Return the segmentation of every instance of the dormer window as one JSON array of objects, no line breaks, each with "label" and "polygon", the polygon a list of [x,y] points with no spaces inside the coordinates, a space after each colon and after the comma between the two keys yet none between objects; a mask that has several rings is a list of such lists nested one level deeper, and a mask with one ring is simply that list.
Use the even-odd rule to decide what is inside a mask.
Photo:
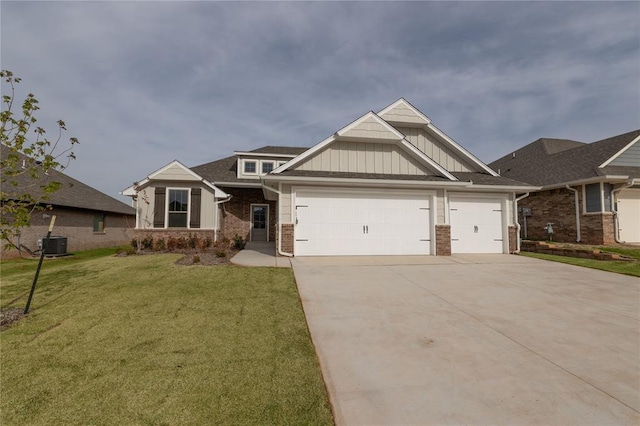
[{"label": "dormer window", "polygon": [[244,163],[244,173],[247,174],[256,174],[257,172],[257,162],[255,161],[245,160]]},{"label": "dormer window", "polygon": [[267,174],[271,172],[274,168],[274,162],[270,161],[263,161],[261,162],[262,170],[262,174]]}]

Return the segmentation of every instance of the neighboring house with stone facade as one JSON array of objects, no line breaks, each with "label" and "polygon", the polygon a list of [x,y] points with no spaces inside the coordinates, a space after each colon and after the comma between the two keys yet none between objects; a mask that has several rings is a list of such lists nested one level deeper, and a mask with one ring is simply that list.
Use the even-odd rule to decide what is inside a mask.
[{"label": "neighboring house with stone facade", "polygon": [[[23,228],[16,241],[17,245],[25,247],[32,252],[38,249],[38,240],[46,236],[52,215],[56,215],[56,221],[52,236],[67,237],[67,252],[130,244],[135,221],[135,209],[63,173],[51,169],[46,174],[42,174],[40,179],[34,180],[25,174],[13,178],[17,181],[18,187],[7,184],[3,186],[3,191],[9,195],[28,192],[36,199],[41,201],[42,210],[35,210],[31,215],[29,227]],[[57,191],[47,194],[44,199],[40,187],[46,182],[58,182],[61,186]],[[18,256],[18,250],[4,250],[3,246],[2,258]],[[2,159],[8,154],[8,148],[2,146]]]},{"label": "neighboring house with stone facade", "polygon": [[377,113],[369,112],[311,148],[298,148],[270,146],[248,151],[238,151],[232,156],[190,168],[177,161],[173,161],[121,192],[133,198],[137,214],[136,232],[160,238],[193,234],[218,240],[238,235],[247,240],[273,242],[279,254],[300,256],[323,255],[449,255],[453,253],[509,253],[518,250],[516,214],[518,195],[538,188],[501,176],[433,125],[430,119],[403,98]]},{"label": "neighboring house with stone facade", "polygon": [[589,244],[640,243],[640,129],[592,143],[586,143],[570,140],[542,138],[489,164],[503,176],[541,187],[540,191],[534,192],[520,202],[519,223],[527,225],[522,227],[523,237],[534,239],[547,239],[547,225],[551,224],[553,241],[580,242]]}]

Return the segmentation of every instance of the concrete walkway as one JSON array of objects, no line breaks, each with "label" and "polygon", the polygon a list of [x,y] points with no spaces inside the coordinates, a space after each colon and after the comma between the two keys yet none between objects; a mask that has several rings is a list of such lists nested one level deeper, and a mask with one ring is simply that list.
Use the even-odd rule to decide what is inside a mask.
[{"label": "concrete walkway", "polygon": [[293,258],[292,263],[308,324],[315,345],[338,425],[511,425],[553,425],[560,424],[601,425],[640,425],[640,282],[637,278],[512,255],[466,255],[446,257],[377,257]]},{"label": "concrete walkway", "polygon": [[245,248],[239,252],[231,259],[231,263],[242,266],[261,267],[285,267],[290,268],[291,266],[290,258],[280,256],[276,256],[275,243],[271,242],[247,242]]}]

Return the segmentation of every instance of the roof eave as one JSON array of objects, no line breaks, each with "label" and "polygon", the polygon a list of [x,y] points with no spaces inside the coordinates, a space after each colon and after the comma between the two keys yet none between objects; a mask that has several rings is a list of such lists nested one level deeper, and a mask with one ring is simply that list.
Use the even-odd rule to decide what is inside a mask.
[{"label": "roof eave", "polygon": [[378,179],[352,178],[313,177],[307,176],[285,176],[281,175],[269,175],[262,177],[263,181],[294,183],[311,183],[337,185],[352,185],[356,184],[362,186],[403,186],[426,187],[432,188],[439,187],[467,187],[473,184],[469,182],[449,181],[430,181],[408,180]]},{"label": "roof eave", "polygon": [[540,190],[546,190],[560,188],[567,186],[582,185],[601,182],[608,182],[623,183],[630,180],[630,177],[627,175],[601,175],[603,176],[598,176],[576,180],[551,184],[547,185],[542,185]]}]

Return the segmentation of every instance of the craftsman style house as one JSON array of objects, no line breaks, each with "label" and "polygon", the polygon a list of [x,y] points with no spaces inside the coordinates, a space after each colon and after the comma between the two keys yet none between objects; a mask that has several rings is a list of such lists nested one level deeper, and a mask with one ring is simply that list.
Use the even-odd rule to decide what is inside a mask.
[{"label": "craftsman style house", "polygon": [[534,192],[520,203],[520,220],[524,237],[536,239],[551,237],[554,241],[581,242],[591,244],[640,243],[640,129],[589,144],[571,140],[551,139],[540,139],[491,163],[491,167],[499,172],[501,176],[517,180],[541,187],[540,191]]},{"label": "craftsman style house", "polygon": [[311,148],[265,147],[249,151],[237,151],[233,156],[190,168],[177,161],[172,162],[121,192],[132,197],[137,214],[136,232],[162,237],[177,233],[196,234],[216,239],[238,235],[249,241],[271,241],[281,255],[448,255],[452,253],[508,253],[518,250],[516,215],[517,195],[537,188],[499,175],[433,125],[430,119],[404,99],[400,99],[377,113],[369,112]]}]

